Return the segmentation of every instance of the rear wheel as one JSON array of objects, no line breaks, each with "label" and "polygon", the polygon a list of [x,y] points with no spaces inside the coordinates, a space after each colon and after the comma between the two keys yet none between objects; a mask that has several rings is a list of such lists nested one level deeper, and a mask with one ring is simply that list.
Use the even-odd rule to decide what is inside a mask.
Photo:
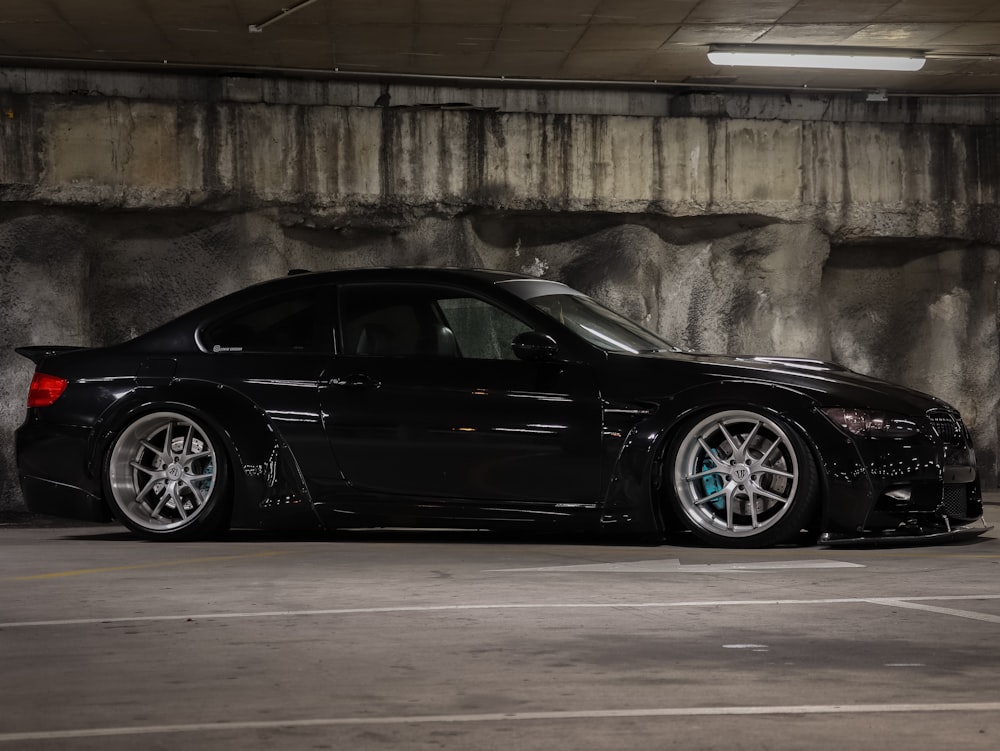
[{"label": "rear wheel", "polygon": [[228,470],[224,448],[212,429],[200,420],[181,413],[164,411],[147,414],[135,419],[121,431],[108,453],[105,471],[105,487],[115,515],[134,532],[151,539],[201,539],[221,532],[226,526],[229,511]]},{"label": "rear wheel", "polygon": [[818,501],[817,471],[810,452],[798,434],[780,419],[749,410],[726,410],[694,418],[682,427],[668,454],[667,468],[670,472],[677,514],[693,533],[711,544],[727,547],[760,547],[794,541],[813,520]]}]

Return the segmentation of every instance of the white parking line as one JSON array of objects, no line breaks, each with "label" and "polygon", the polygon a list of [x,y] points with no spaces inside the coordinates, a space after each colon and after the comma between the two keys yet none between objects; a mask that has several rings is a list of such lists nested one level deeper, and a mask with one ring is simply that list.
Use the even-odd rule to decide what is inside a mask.
[{"label": "white parking line", "polygon": [[286,720],[159,725],[122,727],[88,728],[74,730],[0,733],[0,743],[142,735],[191,733],[343,726],[408,725],[467,723],[504,723],[547,720],[558,721],[586,719],[645,718],[678,718],[716,716],[783,716],[843,714],[878,714],[944,712],[1000,712],[1000,702],[979,702],[944,704],[908,704],[818,705],[664,708],[585,710],[408,716],[321,718]]},{"label": "white parking line", "polygon": [[920,608],[914,603],[930,601],[993,600],[1000,599],[1000,594],[977,594],[973,595],[957,595],[894,597],[799,599],[735,600],[655,602],[551,603],[516,603],[407,606],[242,612],[202,613],[150,616],[134,616],[53,620],[19,621],[0,623],[0,629],[11,628],[200,620],[252,619],[257,618],[341,616],[355,615],[520,610],[598,609],[654,609],[716,607],[744,607],[855,604],[895,605],[969,617],[977,616],[979,620],[993,621],[996,617],[971,612],[938,608]]},{"label": "white parking line", "polygon": [[798,569],[865,568],[863,564],[832,560],[814,560],[768,561],[706,564],[681,564],[680,559],[653,559],[655,560],[590,564],[580,564],[527,568],[496,569],[489,572],[613,572],[630,573],[703,573],[781,571]]},{"label": "white parking line", "polygon": [[893,598],[874,598],[867,601],[874,604],[918,610],[991,623],[1000,623],[1000,616],[972,611],[945,608]]}]

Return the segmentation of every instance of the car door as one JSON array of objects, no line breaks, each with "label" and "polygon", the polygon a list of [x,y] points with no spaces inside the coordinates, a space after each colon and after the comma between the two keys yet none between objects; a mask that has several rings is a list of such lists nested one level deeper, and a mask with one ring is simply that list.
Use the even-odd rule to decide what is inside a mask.
[{"label": "car door", "polygon": [[596,380],[589,364],[562,361],[528,362],[517,359],[509,348],[512,337],[532,328],[518,317],[482,297],[446,287],[409,284],[355,284],[340,288],[341,350],[323,377],[321,389],[325,424],[337,461],[348,482],[358,490],[460,501],[521,501],[537,503],[596,502],[600,493],[601,412]]}]

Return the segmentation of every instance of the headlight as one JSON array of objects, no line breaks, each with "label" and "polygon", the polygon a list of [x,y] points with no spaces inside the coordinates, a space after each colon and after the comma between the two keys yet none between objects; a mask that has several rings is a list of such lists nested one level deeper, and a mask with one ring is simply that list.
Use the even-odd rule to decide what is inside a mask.
[{"label": "headlight", "polygon": [[907,438],[917,435],[920,431],[916,421],[905,416],[883,411],[860,409],[834,407],[821,410],[832,422],[843,430],[853,435],[871,438]]}]

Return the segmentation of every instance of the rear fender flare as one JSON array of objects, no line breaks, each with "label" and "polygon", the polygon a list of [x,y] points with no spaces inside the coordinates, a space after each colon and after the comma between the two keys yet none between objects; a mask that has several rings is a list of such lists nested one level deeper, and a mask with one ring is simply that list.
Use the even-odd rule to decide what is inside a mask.
[{"label": "rear fender flare", "polygon": [[[230,459],[233,494],[240,501],[233,504],[232,526],[267,527],[271,511],[284,501],[299,507],[312,506],[307,486],[290,450],[279,433],[257,405],[234,390],[218,384],[190,381],[176,381],[168,385],[141,386],[106,410],[95,425],[89,455],[90,471],[99,477],[103,471],[103,462],[114,439],[126,425],[141,414],[164,409],[185,413],[206,421],[221,438]],[[315,514],[310,513],[315,525]]]}]

